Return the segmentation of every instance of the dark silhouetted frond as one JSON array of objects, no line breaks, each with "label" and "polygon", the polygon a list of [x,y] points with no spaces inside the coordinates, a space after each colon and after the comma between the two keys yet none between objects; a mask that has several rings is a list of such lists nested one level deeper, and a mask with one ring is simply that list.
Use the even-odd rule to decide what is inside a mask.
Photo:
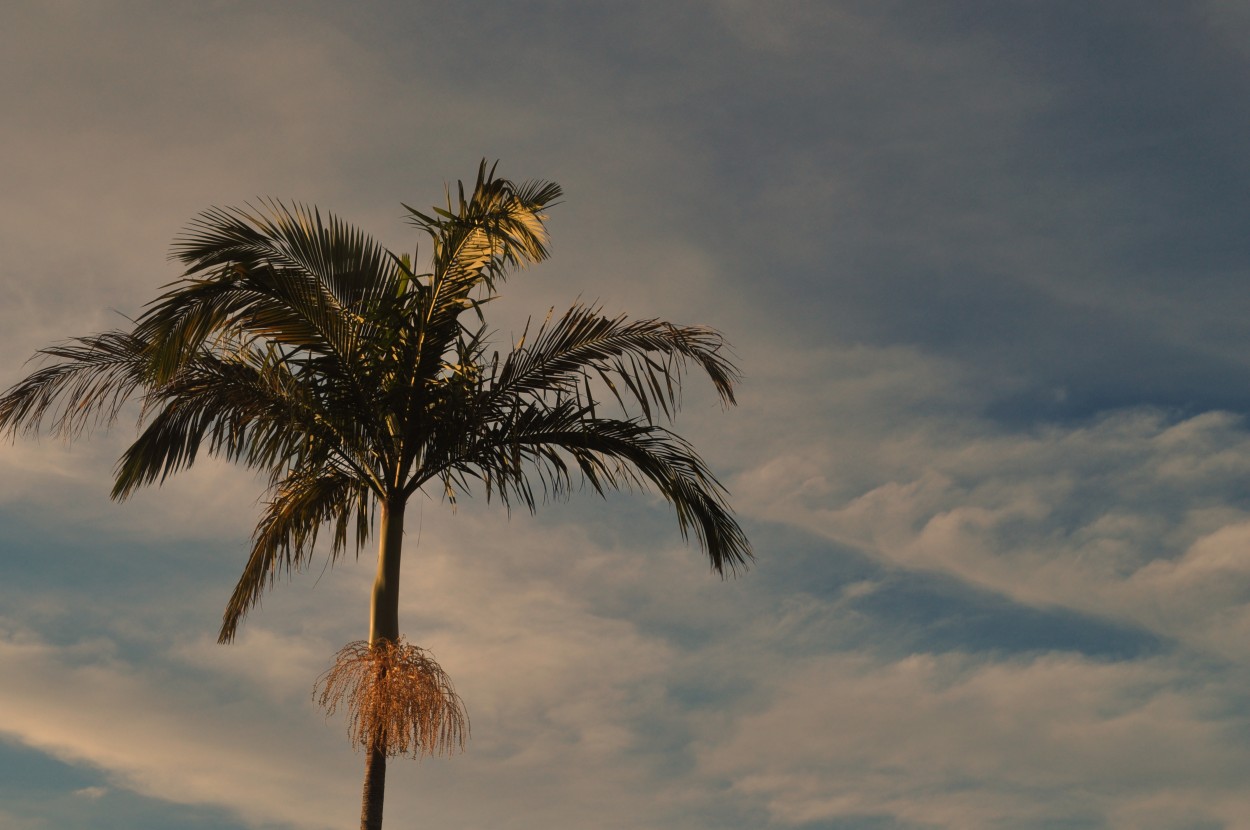
[{"label": "dark silhouetted frond", "polygon": [[[723,355],[724,341],[717,331],[701,326],[680,326],[657,320],[630,321],[623,316],[612,318],[601,315],[599,309],[576,305],[554,322],[545,321],[531,342],[524,341],[505,358],[493,388],[493,399],[508,407],[515,396],[546,394],[556,391],[582,396],[593,378],[603,382],[626,411],[630,410],[619,389],[623,386],[646,419],[653,420],[653,407],[658,407],[670,418],[680,402],[681,379],[688,363],[692,362],[704,369],[725,404],[735,403],[733,388],[739,376],[736,367]],[[597,402],[592,397],[584,402],[593,408]]]},{"label": "dark silhouetted frond", "polygon": [[144,342],[128,332],[115,331],[76,339],[64,344],[43,349],[36,355],[57,361],[34,372],[5,392],[0,399],[0,430],[33,433],[40,431],[50,416],[52,432],[74,438],[93,423],[111,424],[124,404],[136,393],[144,391],[150,378],[149,361]]},{"label": "dark silhouetted frond", "polygon": [[683,537],[692,530],[715,571],[723,575],[745,568],[753,556],[749,542],[726,504],[725,490],[690,444],[667,429],[638,420],[618,420],[591,416],[588,408],[578,406],[571,400],[552,406],[537,404],[517,407],[505,420],[484,427],[474,435],[451,439],[449,447],[433,447],[425,474],[442,479],[445,487],[465,489],[470,479],[483,481],[488,494],[508,504],[517,501],[533,512],[540,499],[565,497],[579,478],[601,494],[609,490],[649,485],[673,505]]},{"label": "dark silhouetted frond", "polygon": [[333,529],[330,557],[335,560],[352,545],[357,551],[367,542],[372,522],[372,493],[367,485],[343,470],[329,468],[318,470],[297,470],[277,485],[255,530],[251,554],[224,613],[218,642],[230,642],[236,635],[239,624],[250,609],[256,605],[281,572],[291,573],[307,564],[313,553],[321,528],[328,524]]}]

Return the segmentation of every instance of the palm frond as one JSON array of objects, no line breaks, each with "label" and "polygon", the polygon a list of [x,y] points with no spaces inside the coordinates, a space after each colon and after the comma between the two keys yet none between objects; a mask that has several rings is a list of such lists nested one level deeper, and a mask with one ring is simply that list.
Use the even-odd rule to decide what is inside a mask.
[{"label": "palm frond", "polygon": [[127,401],[136,393],[144,389],[150,377],[150,361],[146,342],[133,334],[121,331],[111,331],[40,350],[36,355],[58,360],[34,372],[6,391],[0,399],[0,431],[34,433],[41,430],[47,417],[52,419],[51,430],[66,437],[74,437],[95,423],[111,424]]},{"label": "palm frond", "polygon": [[328,468],[319,470],[297,469],[278,485],[256,528],[248,561],[227,605],[218,640],[223,644],[233,640],[244,617],[259,602],[265,591],[275,582],[280,571],[291,573],[306,564],[312,556],[321,528],[328,524],[333,528],[330,558],[335,561],[353,542],[357,552],[367,542],[372,523],[371,492],[358,478],[338,469]]},{"label": "palm frond", "polygon": [[314,354],[322,360],[322,369],[363,390],[370,386],[360,357],[369,351],[363,345],[379,337],[390,338],[394,311],[403,279],[397,258],[362,232],[332,215],[324,222],[317,210],[270,201],[263,204],[266,210],[214,209],[202,213],[175,244],[175,255],[189,266],[184,277],[150,305],[139,320],[135,331],[154,344],[163,379],[204,345],[243,343],[258,339]]},{"label": "palm frond", "polygon": [[434,476],[463,487],[469,477],[484,481],[488,497],[493,495],[508,505],[515,500],[534,511],[539,496],[561,498],[571,491],[576,473],[598,493],[650,483],[674,508],[683,539],[692,531],[716,571],[723,575],[745,568],[753,555],[748,540],[726,504],[726,491],[690,444],[667,429],[638,420],[619,420],[591,416],[589,410],[567,399],[553,406],[534,404],[516,408],[507,420],[492,425],[446,452],[444,464],[431,463],[425,481]]},{"label": "palm frond", "polygon": [[485,280],[489,289],[494,290],[495,281],[504,277],[507,267],[520,267],[545,260],[549,255],[544,209],[551,207],[562,194],[560,187],[552,182],[532,181],[519,184],[494,176],[495,166],[488,167],[484,158],[480,164],[472,194],[466,200],[463,182],[458,182],[458,203],[453,206],[449,190],[445,208],[434,208],[432,216],[405,204],[411,222],[430,236],[436,247],[434,258],[436,282],[444,275],[454,280]]},{"label": "palm frond", "polygon": [[172,255],[187,266],[186,275],[206,274],[234,268],[290,267],[315,276],[338,306],[359,310],[372,308],[378,302],[395,297],[398,281],[394,255],[360,229],[329,213],[324,221],[319,210],[296,203],[292,208],[277,200],[263,200],[259,209],[215,208],[202,212],[175,242]]},{"label": "palm frond", "polygon": [[253,349],[222,357],[203,352],[171,381],[149,391],[147,405],[155,414],[117,463],[113,498],[126,499],[139,487],[158,482],[193,464],[203,443],[210,453],[269,472],[275,482],[289,466],[338,464],[381,491],[382,485],[373,470],[372,446],[360,424],[369,422],[367,415],[350,408],[351,401],[323,401],[270,350],[263,352]]},{"label": "palm frond", "polygon": [[449,191],[446,209],[436,207],[430,215],[405,205],[412,223],[429,235],[433,245],[433,269],[430,280],[430,291],[420,315],[426,326],[443,334],[440,343],[448,342],[451,324],[465,308],[475,306],[469,294],[480,285],[492,294],[510,267],[520,267],[546,259],[549,255],[544,210],[562,194],[557,184],[533,181],[519,186],[506,179],[494,177],[494,167],[488,169],[482,160],[471,196],[466,199],[463,182],[458,183],[459,200],[454,208]]},{"label": "palm frond", "polygon": [[612,318],[601,315],[599,308],[575,305],[555,322],[544,321],[531,345],[523,341],[504,359],[492,389],[492,397],[500,406],[510,406],[514,396],[544,394],[554,391],[583,396],[588,407],[597,405],[589,386],[592,377],[601,380],[628,414],[629,410],[619,388],[623,386],[648,421],[653,420],[653,408],[660,408],[670,419],[680,403],[681,380],[686,366],[693,362],[705,371],[725,404],[735,404],[734,385],[740,377],[737,368],[723,355],[724,341],[719,332],[703,326],[680,326],[653,319],[630,321],[623,315]]}]

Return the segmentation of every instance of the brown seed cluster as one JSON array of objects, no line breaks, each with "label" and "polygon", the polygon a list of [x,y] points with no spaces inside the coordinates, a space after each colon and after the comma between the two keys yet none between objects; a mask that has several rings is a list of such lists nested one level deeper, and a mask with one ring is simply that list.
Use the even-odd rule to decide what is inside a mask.
[{"label": "brown seed cluster", "polygon": [[448,676],[427,651],[400,640],[384,640],[372,646],[363,640],[350,643],[337,652],[335,663],[315,684],[312,697],[331,715],[346,701],[349,739],[361,748],[380,748],[389,756],[450,754],[463,748],[469,729],[467,713]]}]

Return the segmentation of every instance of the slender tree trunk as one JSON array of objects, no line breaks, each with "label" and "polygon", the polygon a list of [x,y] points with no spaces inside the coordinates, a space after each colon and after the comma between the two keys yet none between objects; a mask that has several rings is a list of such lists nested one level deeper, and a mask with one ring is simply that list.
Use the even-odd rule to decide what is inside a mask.
[{"label": "slender tree trunk", "polygon": [[369,749],[367,752],[362,801],[361,826],[362,830],[381,830],[384,799],[387,756],[382,749]]},{"label": "slender tree trunk", "polygon": [[[380,513],[380,522],[378,564],[372,596],[370,622],[370,644],[374,645],[383,640],[397,641],[399,636],[398,607],[400,565],[405,502],[400,497],[382,502]],[[382,821],[387,757],[383,749],[369,748],[367,752],[362,801],[361,830],[382,830]]]}]

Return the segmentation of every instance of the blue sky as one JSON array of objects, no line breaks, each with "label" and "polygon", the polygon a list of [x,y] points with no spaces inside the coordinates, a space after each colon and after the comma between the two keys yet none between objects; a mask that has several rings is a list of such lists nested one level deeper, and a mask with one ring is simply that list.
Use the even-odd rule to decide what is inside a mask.
[{"label": "blue sky", "polygon": [[[10,2],[0,13],[0,282],[0,387],[22,378],[26,356],[57,339],[112,327],[178,274],[166,258],[171,238],[201,209],[267,196],[312,202],[363,226],[398,251],[413,247],[399,204],[428,205],[488,156],[507,177],[557,180],[567,197],[552,213],[553,260],[515,276],[491,311],[503,342],[534,316],[583,298],[631,315],[713,325],[727,334],[745,374],[738,408],[725,412],[693,377],[678,424],[725,482],[759,559],[746,576],[722,583],[681,539],[668,507],[651,495],[579,496],[529,517],[466,501],[454,515],[435,493],[409,512],[401,627],[440,659],[467,703],[474,731],[465,755],[391,766],[387,825],[482,830],[593,827],[608,830],[1210,830],[1250,829],[1250,431],[1249,189],[1250,9],[1234,2],[423,3],[57,2]],[[336,649],[366,633],[370,556],[280,583],[229,648],[213,643],[219,617],[244,558],[262,487],[246,473],[211,461],[122,505],[109,503],[110,468],[134,429],[126,424],[69,446],[51,438],[0,443],[0,827],[323,830],[355,821],[363,760],[309,698]]]}]

